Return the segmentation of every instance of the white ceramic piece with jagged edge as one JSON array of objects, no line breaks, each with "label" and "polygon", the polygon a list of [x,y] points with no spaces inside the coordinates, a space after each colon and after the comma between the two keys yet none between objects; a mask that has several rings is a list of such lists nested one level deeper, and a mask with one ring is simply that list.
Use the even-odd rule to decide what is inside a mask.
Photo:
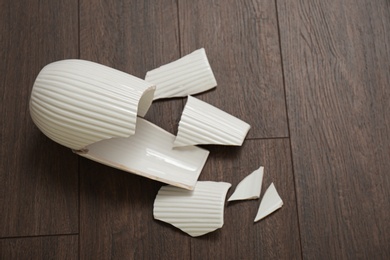
[{"label": "white ceramic piece with jagged edge", "polygon": [[241,200],[256,199],[260,197],[262,183],[263,177],[264,167],[261,166],[260,168],[254,171],[243,179],[237,186],[234,192],[227,201]]},{"label": "white ceramic piece with jagged edge", "polygon": [[47,65],[40,71],[34,83],[30,100],[30,114],[37,127],[48,137],[58,143],[75,150],[82,150],[88,145],[102,140],[114,137],[127,137],[135,133],[137,114],[144,116],[152,103],[155,86],[141,79],[115,69],[93,62],[82,60],[61,60]]},{"label": "white ceramic piece with jagged edge", "polygon": [[174,143],[174,147],[203,144],[213,144],[222,145],[241,146],[250,128],[250,125],[243,121],[211,105],[192,96],[189,96],[179,123],[178,132]]},{"label": "white ceramic piece with jagged edge", "polygon": [[224,222],[224,210],[226,194],[231,185],[230,183],[222,182],[198,181],[193,191],[184,190],[170,185],[161,187],[155,199],[153,212],[154,218],[171,224],[180,229],[191,236],[196,237],[206,234],[222,227]]},{"label": "white ceramic piece with jagged edge", "polygon": [[178,150],[172,150],[173,135],[143,119],[136,117],[145,115],[153,100],[154,85],[136,77],[103,65],[83,60],[63,60],[46,65],[37,76],[32,90],[30,102],[30,113],[34,122],[43,133],[56,142],[72,149],[80,155],[104,164],[153,179],[188,189],[193,189],[208,156],[209,152],[194,146]]},{"label": "white ceramic piece with jagged edge", "polygon": [[145,80],[156,85],[156,89],[154,97],[154,100],[163,98],[182,97],[206,91],[212,88],[216,87],[217,83],[211,68],[204,48],[201,48],[177,60],[150,71],[148,71],[145,77]]},{"label": "white ceramic piece with jagged edge", "polygon": [[256,222],[264,218],[269,215],[283,206],[283,202],[278,193],[273,183],[271,183],[271,184],[264,194],[262,199],[256,216],[254,222]]},{"label": "white ceramic piece with jagged edge", "polygon": [[116,168],[130,172],[152,179],[190,190],[194,188],[198,178],[210,152],[195,146],[184,147],[179,149],[172,149],[172,143],[174,139],[174,135],[151,123],[142,118],[138,118],[135,135],[125,138],[114,138],[97,142],[86,147],[87,152],[79,154],[82,156]]}]

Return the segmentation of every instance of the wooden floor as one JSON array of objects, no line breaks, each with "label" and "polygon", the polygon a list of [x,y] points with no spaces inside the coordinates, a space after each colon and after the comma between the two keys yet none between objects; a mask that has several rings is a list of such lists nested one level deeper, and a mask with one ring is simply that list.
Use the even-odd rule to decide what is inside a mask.
[{"label": "wooden floor", "polygon": [[[183,0],[145,1],[125,0],[112,1],[74,0],[62,1],[40,0],[20,1],[0,0],[0,259],[390,259],[390,2],[386,0],[238,0]],[[261,165],[265,166],[263,190],[273,181],[284,202],[283,208],[263,221],[252,223],[260,201],[256,200],[226,204],[225,223],[222,229],[199,238],[192,238],[167,224],[153,220],[152,209],[154,199],[161,183],[107,167],[80,157],[45,137],[33,123],[29,115],[28,102],[34,79],[44,65],[60,59],[79,58],[98,62],[143,78],[147,71],[185,55],[201,47],[205,47],[219,87],[198,97],[248,122],[252,127],[242,148],[207,146],[211,153],[200,179],[233,183],[228,196],[240,180]],[[180,99],[155,102],[146,118],[175,134],[185,100]]]}]

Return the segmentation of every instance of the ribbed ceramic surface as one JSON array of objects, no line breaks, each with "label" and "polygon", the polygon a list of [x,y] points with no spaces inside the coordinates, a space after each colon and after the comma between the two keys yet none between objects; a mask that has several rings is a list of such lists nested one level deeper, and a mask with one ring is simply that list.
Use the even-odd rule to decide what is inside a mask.
[{"label": "ribbed ceramic surface", "polygon": [[88,152],[80,155],[107,165],[140,175],[145,177],[188,189],[193,189],[201,172],[209,154],[209,151],[195,146],[190,146],[176,149],[172,149],[172,144],[175,136],[142,118],[137,118],[137,126],[135,134],[127,138],[114,138],[98,142],[87,146]]},{"label": "ribbed ceramic surface", "polygon": [[153,209],[154,218],[171,224],[194,237],[203,235],[222,227],[224,222],[224,207],[226,194],[231,185],[230,183],[222,182],[198,181],[193,191],[184,190],[173,186],[164,186],[159,190],[154,203],[154,211]]},{"label": "ribbed ceramic surface", "polygon": [[[34,122],[43,133],[53,140],[67,147],[77,150],[83,148],[87,145],[101,140],[113,137],[124,137],[134,134],[137,113],[144,114],[151,104],[153,97],[154,86],[148,82],[112,68],[88,61],[80,60],[63,60],[49,64],[42,69],[35,81],[31,95],[30,104],[30,113]],[[137,110],[140,104],[141,110]]]},{"label": "ribbed ceramic surface", "polygon": [[145,80],[156,85],[156,91],[154,96],[154,100],[163,98],[180,97],[198,93],[208,90],[216,86],[217,83],[207,58],[205,50],[202,48],[191,53],[175,61],[150,71],[146,75]]},{"label": "ribbed ceramic surface", "polygon": [[179,124],[177,136],[174,142],[175,147],[181,146],[201,144],[237,145],[238,146],[242,144],[250,128],[250,125],[239,119],[205,102],[190,96],[189,96],[181,118]]}]

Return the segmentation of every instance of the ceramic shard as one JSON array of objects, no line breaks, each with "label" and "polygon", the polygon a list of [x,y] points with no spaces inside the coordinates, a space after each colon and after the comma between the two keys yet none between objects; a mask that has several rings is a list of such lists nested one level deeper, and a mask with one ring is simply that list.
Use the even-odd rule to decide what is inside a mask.
[{"label": "ceramic shard", "polygon": [[97,142],[86,147],[86,152],[79,154],[82,156],[109,166],[133,173],[152,179],[187,189],[193,189],[202,170],[208,156],[209,151],[195,146],[185,147],[181,149],[172,149],[173,135],[153,124],[141,118],[137,118],[136,134],[126,138],[114,138]]},{"label": "ceramic shard", "polygon": [[154,96],[154,100],[163,98],[180,97],[198,93],[208,90],[216,86],[217,83],[207,58],[205,50],[201,48],[177,60],[150,71],[148,71],[145,77],[145,80],[156,85],[156,91]]},{"label": "ceramic shard", "polygon": [[224,207],[226,194],[231,185],[230,183],[222,182],[198,181],[193,191],[184,190],[173,186],[162,186],[155,199],[153,212],[154,218],[171,224],[188,234],[194,237],[200,236],[222,227],[224,222]]},{"label": "ceramic shard", "polygon": [[263,197],[259,208],[256,216],[254,222],[256,222],[260,220],[282,207],[283,203],[283,202],[278,193],[273,183],[272,183],[266,191]]},{"label": "ceramic shard", "polygon": [[241,200],[252,199],[256,199],[260,197],[261,189],[262,182],[263,178],[264,167],[260,167],[260,168],[256,170],[244,178],[237,186],[234,192],[227,201]]},{"label": "ceramic shard", "polygon": [[178,132],[174,143],[174,147],[202,144],[209,144],[228,145],[241,146],[250,128],[250,125],[239,119],[205,102],[188,95],[188,99],[184,109],[179,123]]},{"label": "ceramic shard", "polygon": [[30,114],[37,127],[47,136],[56,142],[75,150],[80,150],[93,143],[114,137],[127,137],[135,133],[137,114],[141,116],[145,115],[152,102],[155,89],[154,85],[131,75],[100,64],[83,60],[61,60],[47,65],[39,73],[34,83],[30,100]]}]

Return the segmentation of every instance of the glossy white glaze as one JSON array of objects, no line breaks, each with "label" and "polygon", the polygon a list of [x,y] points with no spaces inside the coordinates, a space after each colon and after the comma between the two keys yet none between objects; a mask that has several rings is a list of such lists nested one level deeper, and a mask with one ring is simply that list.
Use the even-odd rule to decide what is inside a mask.
[{"label": "glossy white glaze", "polygon": [[90,145],[86,147],[88,152],[84,153],[80,153],[80,155],[95,161],[126,171],[130,172],[152,179],[187,189],[193,189],[209,154],[207,150],[194,146],[185,147],[177,149],[172,149],[172,144],[175,136],[157,126],[141,118],[137,118],[137,126],[135,134],[127,138],[114,138],[101,141]]}]

